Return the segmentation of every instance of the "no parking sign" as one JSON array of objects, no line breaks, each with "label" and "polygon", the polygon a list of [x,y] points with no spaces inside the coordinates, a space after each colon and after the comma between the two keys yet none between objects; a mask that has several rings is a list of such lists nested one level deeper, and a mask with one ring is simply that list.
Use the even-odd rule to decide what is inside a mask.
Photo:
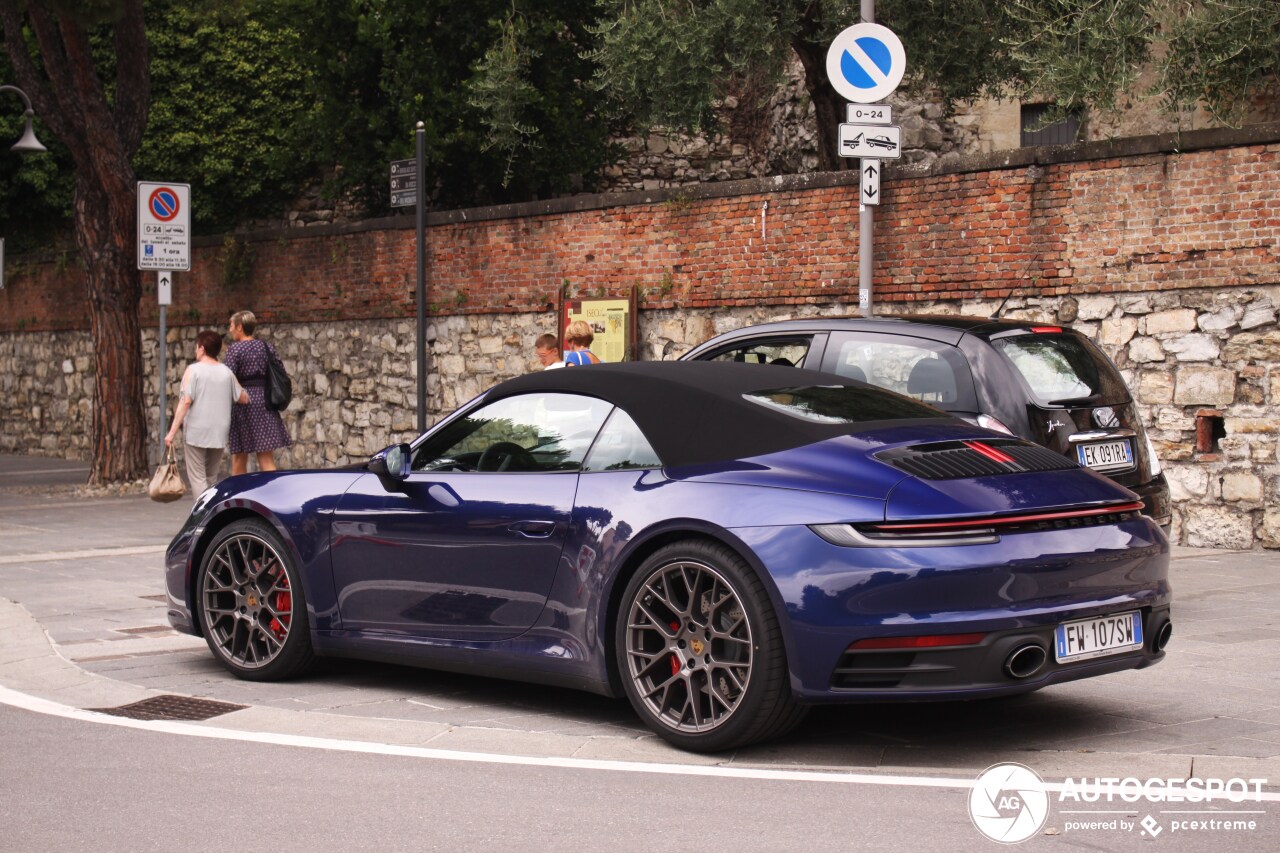
[{"label": "no parking sign", "polygon": [[850,101],[867,104],[876,102],[890,95],[902,80],[906,67],[905,51],[899,38],[885,26],[869,23],[859,23],[847,28],[834,38],[827,53],[826,68],[829,80],[838,93]]},{"label": "no parking sign", "polygon": [[139,182],[137,187],[138,221],[138,254],[137,269],[142,270],[190,270],[190,184]]}]

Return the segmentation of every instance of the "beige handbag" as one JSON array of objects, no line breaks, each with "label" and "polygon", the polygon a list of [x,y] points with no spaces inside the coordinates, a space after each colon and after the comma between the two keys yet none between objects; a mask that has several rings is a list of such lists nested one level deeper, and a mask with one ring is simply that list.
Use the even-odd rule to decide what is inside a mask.
[{"label": "beige handbag", "polygon": [[148,494],[152,500],[160,502],[171,502],[182,498],[187,491],[179,472],[175,453],[172,447],[168,447],[167,459],[159,465],[148,486]]}]

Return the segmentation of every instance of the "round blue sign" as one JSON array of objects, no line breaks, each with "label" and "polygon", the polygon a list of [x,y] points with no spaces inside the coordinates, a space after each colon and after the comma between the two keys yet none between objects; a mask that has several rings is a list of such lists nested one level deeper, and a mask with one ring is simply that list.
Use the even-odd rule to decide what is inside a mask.
[{"label": "round blue sign", "polygon": [[831,43],[827,56],[827,68],[828,78],[837,92],[849,100],[858,103],[873,103],[881,100],[895,90],[905,71],[905,52],[900,41],[894,33],[885,27],[876,24],[860,23],[845,29]]}]

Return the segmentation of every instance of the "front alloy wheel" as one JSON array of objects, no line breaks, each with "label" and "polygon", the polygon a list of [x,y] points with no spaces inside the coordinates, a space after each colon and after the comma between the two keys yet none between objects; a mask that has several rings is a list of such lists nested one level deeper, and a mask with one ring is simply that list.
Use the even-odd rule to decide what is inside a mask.
[{"label": "front alloy wheel", "polygon": [[286,550],[273,530],[260,521],[241,521],[229,526],[216,537],[204,559],[197,592],[202,624],[208,644],[221,663],[238,677],[254,680],[270,680],[296,676],[313,660],[303,597],[294,571],[285,558]]},{"label": "front alloy wheel", "polygon": [[624,594],[618,640],[619,662],[628,696],[649,727],[675,745],[694,750],[719,750],[778,735],[798,722],[804,710],[795,705],[786,684],[786,668],[778,623],[759,580],[734,552],[714,543],[693,541],[665,547],[653,555],[636,573]]}]

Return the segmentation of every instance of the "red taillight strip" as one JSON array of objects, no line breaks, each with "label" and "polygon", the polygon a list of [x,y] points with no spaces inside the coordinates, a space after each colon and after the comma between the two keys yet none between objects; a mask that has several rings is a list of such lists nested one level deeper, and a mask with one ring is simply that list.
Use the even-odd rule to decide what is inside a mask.
[{"label": "red taillight strip", "polygon": [[1042,333],[1053,334],[1060,333],[1063,331],[1061,327],[1055,326],[1033,326],[1030,330],[1034,333]]},{"label": "red taillight strip", "polygon": [[1135,502],[1122,505],[1076,510],[968,520],[919,523],[896,523],[868,525],[870,529],[886,532],[897,532],[921,530],[957,529],[976,527],[987,527],[1006,526],[1016,524],[1128,512],[1143,509],[1143,502]]},{"label": "red taillight strip", "polygon": [[985,632],[953,635],[935,635],[869,638],[856,641],[848,646],[846,650],[859,650],[876,649],[874,650],[933,648],[954,646],[973,645],[981,642],[986,637]]},{"label": "red taillight strip", "polygon": [[977,441],[969,441],[967,440],[962,443],[967,447],[977,452],[987,458],[999,463],[1008,464],[1017,462],[1013,457],[987,444]]}]

